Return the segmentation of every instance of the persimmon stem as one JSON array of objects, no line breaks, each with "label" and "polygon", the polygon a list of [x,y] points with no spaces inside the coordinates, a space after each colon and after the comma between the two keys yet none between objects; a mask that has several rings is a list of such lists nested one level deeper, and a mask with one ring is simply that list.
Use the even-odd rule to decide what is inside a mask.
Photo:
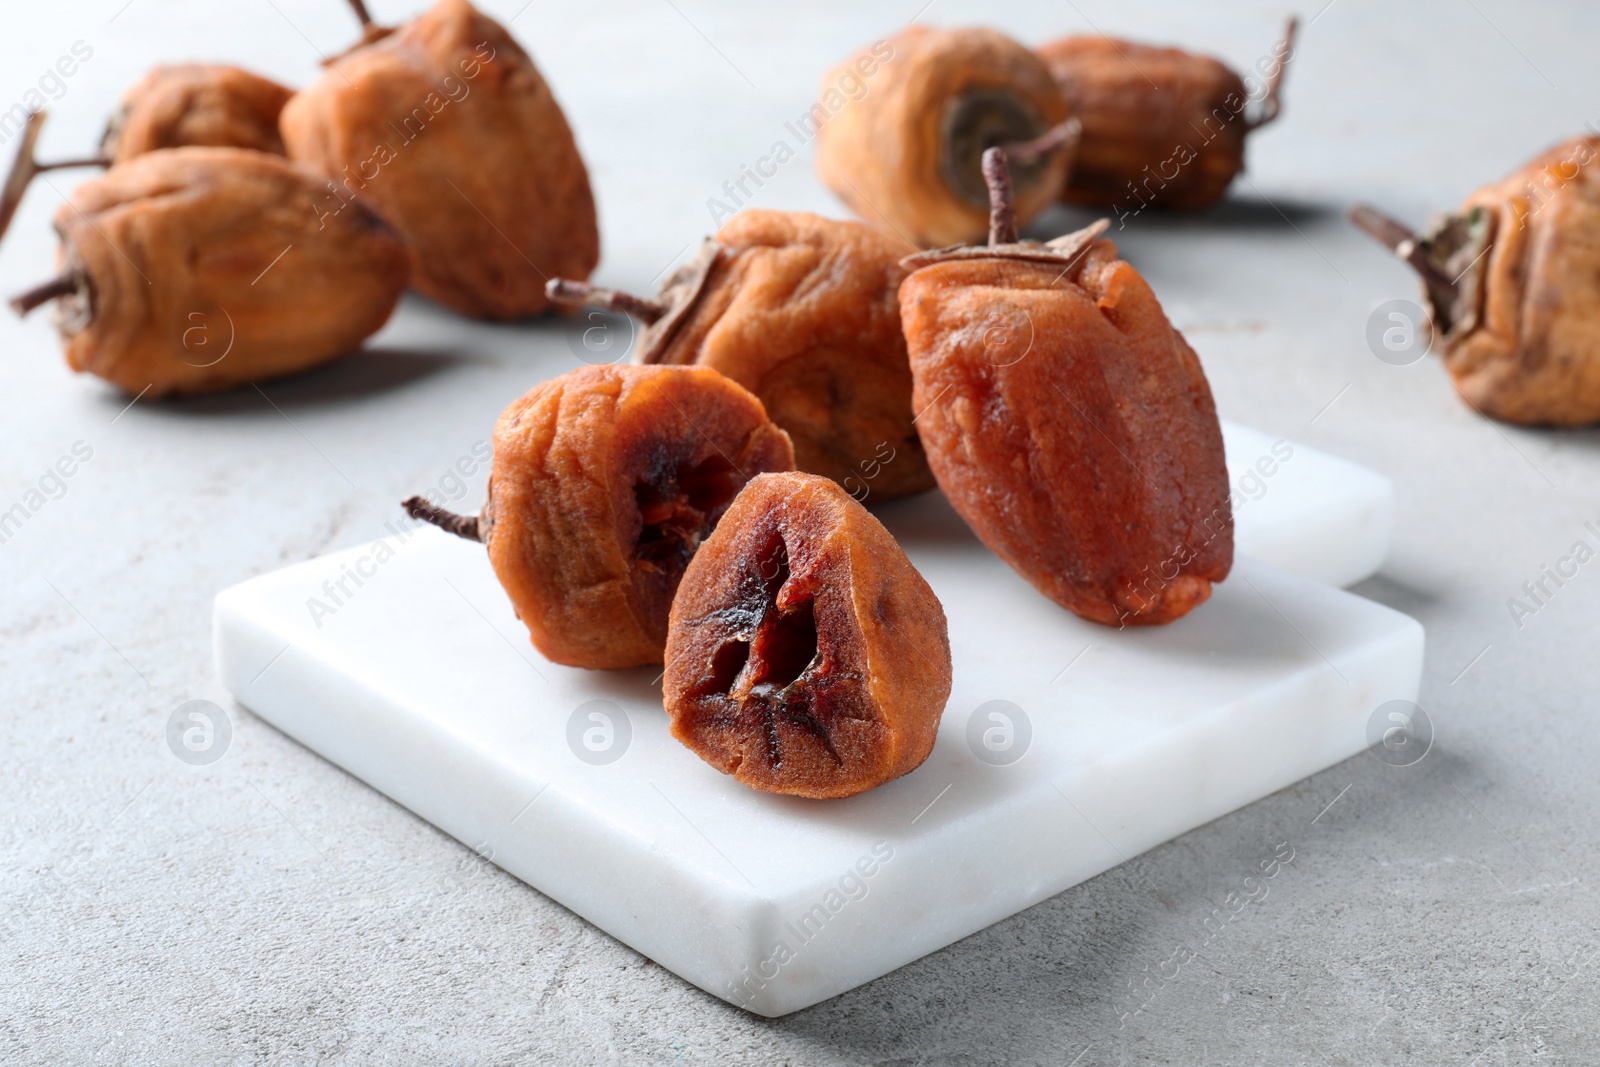
[{"label": "persimmon stem", "polygon": [[16,296],[9,302],[11,307],[19,317],[24,317],[40,306],[52,300],[73,294],[79,289],[83,281],[83,276],[77,272],[70,272],[52,279]]},{"label": "persimmon stem", "polygon": [[385,38],[394,32],[393,28],[379,25],[373,20],[364,0],[346,0],[360,22],[361,30],[359,38],[351,47],[332,56],[324,57],[320,63],[325,67],[335,67],[338,61],[358,50],[369,46]]},{"label": "persimmon stem", "polygon": [[1067,148],[1074,155],[1082,133],[1082,123],[1075,115],[1037,137],[1027,141],[1011,142],[1001,145],[1005,149],[1008,159],[1020,165],[1030,164],[1046,157],[1063,148]]},{"label": "persimmon stem", "polygon": [[29,114],[23,129],[17,153],[0,192],[0,237],[4,236],[33,178],[41,173],[62,169],[91,166],[109,167],[112,162],[109,157],[99,156],[80,159],[73,159],[41,164],[35,159],[35,149],[47,113],[36,111]]},{"label": "persimmon stem", "polygon": [[1416,240],[1416,234],[1403,224],[1365,204],[1356,204],[1347,211],[1347,216],[1352,223],[1398,254],[1403,245]]},{"label": "persimmon stem", "polygon": [[402,501],[402,506],[409,516],[429,523],[447,532],[468,540],[482,542],[478,517],[460,515],[435,506],[421,496],[413,496]]},{"label": "persimmon stem", "polygon": [[83,285],[83,275],[73,270],[40,285],[36,285],[25,293],[19,293],[11,299],[11,309],[21,318],[42,304],[77,293],[78,287]]},{"label": "persimmon stem", "polygon": [[93,167],[109,168],[114,162],[110,156],[97,156],[57,161],[43,164],[36,164],[34,168],[36,173],[66,169]]},{"label": "persimmon stem", "polygon": [[34,151],[46,114],[41,111],[31,113],[25,123],[16,156],[4,183],[0,188],[0,237],[4,236],[30,182],[37,172],[37,166],[34,159]]},{"label": "persimmon stem", "polygon": [[1018,238],[1014,197],[1005,147],[996,146],[986,149],[982,158],[982,172],[989,191],[990,204],[989,246],[1015,244]]},{"label": "persimmon stem", "polygon": [[1290,60],[1295,52],[1293,48],[1298,26],[1298,19],[1292,15],[1287,20],[1282,38],[1276,51],[1278,60],[1273,72],[1266,81],[1266,91],[1256,115],[1247,121],[1248,128],[1254,130],[1271,122],[1279,116],[1281,109],[1281,86]]},{"label": "persimmon stem", "polygon": [[654,323],[666,315],[669,309],[660,302],[618,290],[593,286],[585,282],[557,278],[547,281],[546,295],[552,302],[569,306],[589,305],[623,312],[649,325]]},{"label": "persimmon stem", "polygon": [[1405,225],[1365,204],[1356,204],[1348,210],[1347,216],[1351,222],[1383,244],[1412,267],[1417,272],[1431,292],[1451,295],[1455,290],[1455,281],[1444,274],[1428,256],[1418,236]]}]

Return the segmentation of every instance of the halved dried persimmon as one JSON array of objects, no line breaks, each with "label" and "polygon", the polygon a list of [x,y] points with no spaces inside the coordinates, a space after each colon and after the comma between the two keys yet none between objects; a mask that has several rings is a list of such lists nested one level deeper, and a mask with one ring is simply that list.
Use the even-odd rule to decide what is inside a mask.
[{"label": "halved dried persimmon", "polygon": [[951,659],[944,612],[934,593],[881,523],[837,484],[820,476],[794,472],[756,476],[746,485],[687,569],[674,601],[667,640],[664,698],[674,736],[711,765],[757,790],[814,798],[847,798],[915,770],[930,753],[951,685]]},{"label": "halved dried persimmon", "polygon": [[486,543],[496,573],[540,652],[557,663],[590,668],[619,668],[661,663],[671,601],[689,560],[747,481],[758,473],[792,468],[793,454],[787,435],[770,421],[758,398],[716,371],[701,367],[598,366],[579,369],[542,384],[508,407],[496,423],[488,500],[478,519],[452,515],[414,496],[404,503],[409,513],[461,536]]}]

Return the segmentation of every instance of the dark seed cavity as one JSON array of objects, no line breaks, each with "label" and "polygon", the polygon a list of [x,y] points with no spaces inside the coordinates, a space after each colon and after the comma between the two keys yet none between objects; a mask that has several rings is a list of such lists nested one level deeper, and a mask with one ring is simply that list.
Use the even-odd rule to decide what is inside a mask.
[{"label": "dark seed cavity", "polygon": [[714,456],[697,464],[673,468],[664,465],[635,485],[635,496],[642,520],[642,529],[635,551],[635,558],[662,569],[683,570],[703,538],[707,536],[738,491],[740,476],[731,463],[720,456]]},{"label": "dark seed cavity", "polygon": [[796,685],[818,661],[819,641],[813,598],[808,594],[780,609],[777,598],[792,576],[786,546],[781,536],[775,533],[754,560],[756,570],[746,584],[748,601],[723,618],[743,617],[745,625],[714,651],[705,680],[696,688],[698,695],[726,705],[736,719],[740,714],[758,716],[769,762],[776,767],[783,762],[779,723],[795,724],[816,737],[835,760],[840,760],[826,726],[816,717],[813,696],[806,685]]}]

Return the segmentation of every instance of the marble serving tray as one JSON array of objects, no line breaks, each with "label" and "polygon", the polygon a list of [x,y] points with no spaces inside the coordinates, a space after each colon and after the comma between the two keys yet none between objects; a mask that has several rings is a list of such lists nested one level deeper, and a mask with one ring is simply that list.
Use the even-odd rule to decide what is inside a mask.
[{"label": "marble serving tray", "polygon": [[[551,665],[531,647],[479,546],[422,527],[283,569],[222,591],[215,603],[215,649],[222,681],[240,702],[285,732],[658,963],[713,994],[762,1015],[779,1016],[841,993],[998,921],[1171,838],[1362,750],[1370,715],[1387,700],[1416,698],[1424,646],[1421,625],[1397,612],[1270,564],[1243,558],[1205,606],[1168,628],[1117,631],[1083,622],[1044,599],[981,546],[936,492],[876,509],[940,596],[950,621],[955,683],[932,757],[915,772],[858,798],[823,803],[758,794],[711,769],[668,735],[656,671],[590,672]],[[1240,515],[1240,540],[1283,499],[1318,454],[1298,446]],[[1246,438],[1245,453],[1271,455],[1272,438]],[[1361,568],[1348,559],[1326,572],[1347,577]],[[1254,537],[1273,545],[1271,524]]]}]

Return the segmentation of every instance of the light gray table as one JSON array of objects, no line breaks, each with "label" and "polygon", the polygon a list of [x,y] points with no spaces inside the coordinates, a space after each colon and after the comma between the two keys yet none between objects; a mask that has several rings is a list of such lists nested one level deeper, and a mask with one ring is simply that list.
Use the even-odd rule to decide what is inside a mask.
[{"label": "light gray table", "polygon": [[[1382,300],[1417,296],[1407,272],[1340,220],[1340,208],[1359,196],[1416,222],[1600,115],[1600,8],[1575,2],[1333,0],[1306,25],[1283,120],[1251,143],[1251,172],[1221,209],[1192,219],[1144,215],[1116,236],[1203,357],[1224,414],[1371,464],[1396,480],[1399,524],[1390,563],[1358,592],[1418,616],[1430,633],[1423,703],[1437,727],[1436,747],[1415,767],[1353,759],[848,995],[776,1022],[748,1016],[687,986],[226,701],[210,667],[209,601],[227,583],[380,534],[403,494],[437,487],[511,397],[576,363],[561,325],[480,326],[410,298],[368,353],[306,378],[187,404],[136,403],[65,369],[45,321],[0,319],[0,510],[11,505],[79,441],[93,456],[0,550],[0,808],[0,1060],[9,1063],[941,1063],[1428,1064],[1593,1063],[1598,1057],[1595,874],[1598,562],[1517,626],[1506,602],[1600,520],[1600,439],[1592,432],[1536,433],[1483,422],[1456,401],[1435,359],[1400,368],[1376,360],[1363,340],[1369,314]],[[712,223],[706,203],[803,113],[824,67],[917,14],[919,2],[729,5],[673,0],[568,4],[494,0],[545,70],[575,126],[598,192],[606,249],[599,280],[642,290]],[[78,40],[94,53],[60,88],[44,143],[53,155],[84,149],[121,89],[157,59],[229,58],[298,84],[352,34],[337,0],[98,0],[8,7],[0,40],[0,110],[11,106]],[[935,24],[995,23],[1028,42],[1087,28],[1191,45],[1247,65],[1276,38],[1283,5],[1102,0],[1016,6],[934,0],[919,17]],[[1294,847],[1294,866],[1126,1024],[1130,984],[1142,984],[1280,841]],[[50,272],[49,215],[77,176],[57,173],[32,193],[0,255],[0,292],[18,290]],[[170,712],[200,697],[230,708],[232,747],[208,768],[180,763],[164,741]],[[808,145],[753,198],[757,206],[842,211],[813,177]],[[1035,232],[1062,232],[1085,217],[1058,211]],[[410,14],[412,4],[378,0],[380,18]]]}]

